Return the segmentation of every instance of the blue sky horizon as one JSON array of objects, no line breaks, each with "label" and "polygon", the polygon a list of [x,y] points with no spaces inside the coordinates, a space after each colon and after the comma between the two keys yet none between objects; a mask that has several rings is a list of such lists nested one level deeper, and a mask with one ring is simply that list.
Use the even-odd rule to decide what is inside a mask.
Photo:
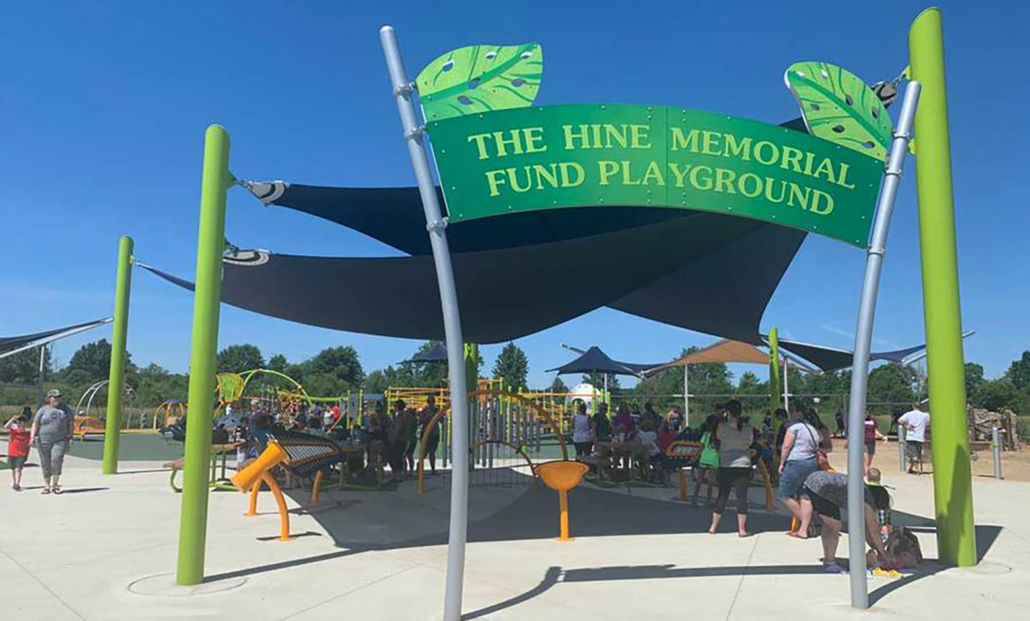
[{"label": "blue sky horizon", "polygon": [[[0,336],[29,333],[111,314],[118,236],[133,235],[139,260],[192,279],[204,127],[223,123],[233,136],[232,169],[239,177],[342,186],[405,186],[414,184],[378,40],[378,27],[389,22],[395,27],[410,75],[450,49],[476,43],[508,44],[539,41],[544,51],[544,75],[537,103],[635,103],[697,108],[777,123],[798,116],[795,100],[782,82],[783,69],[795,61],[820,60],[841,65],[870,82],[895,77],[907,63],[907,27],[927,3],[904,1],[840,5],[802,1],[785,8],[760,2],[667,4],[631,11],[598,2],[518,3],[500,10],[472,2],[308,3],[18,3],[0,9],[8,32],[0,46],[9,63],[0,97],[0,204],[7,233],[0,284]],[[1030,47],[1021,26],[1030,19],[1030,5],[1013,2],[943,2],[963,322],[978,333],[965,342],[966,356],[995,378],[1030,345],[1025,306],[1030,296],[1030,253],[1023,238],[1030,224],[1026,168],[1025,66]],[[809,235],[767,309],[761,328],[778,327],[784,337],[843,348],[851,348],[865,253],[832,240]],[[544,372],[572,357],[560,344],[598,345],[615,358],[645,362],[669,360],[689,345],[705,346],[716,338],[602,309],[517,341],[530,358],[530,386],[548,386],[554,376]],[[397,252],[348,229],[288,210],[263,207],[242,190],[231,192],[226,234],[235,245],[287,253],[340,256],[389,256]],[[876,321],[874,349],[892,349],[924,341],[913,163],[909,159],[892,226]],[[246,341],[296,362],[332,345],[354,345],[367,372],[408,358],[420,342],[338,332],[289,323],[222,306],[220,347]],[[136,269],[128,342],[135,361],[183,372],[188,367],[192,296]],[[55,357],[65,363],[79,345],[111,334],[104,328],[56,344]],[[484,346],[487,371],[502,345]],[[568,273],[569,280],[596,275]]]}]

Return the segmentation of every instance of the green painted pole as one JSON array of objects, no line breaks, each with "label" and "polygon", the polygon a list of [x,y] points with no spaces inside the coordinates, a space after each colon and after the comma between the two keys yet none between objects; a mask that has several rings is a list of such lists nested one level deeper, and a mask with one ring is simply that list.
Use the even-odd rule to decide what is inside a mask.
[{"label": "green painted pole", "polygon": [[178,559],[176,580],[179,585],[196,585],[203,581],[204,569],[212,418],[215,406],[216,353],[219,327],[222,259],[223,254],[226,196],[232,182],[229,166],[230,137],[223,127],[214,124],[206,130],[198,242],[188,399],[187,429],[186,433]]},{"label": "green painted pole", "polygon": [[105,436],[102,466],[102,472],[106,475],[116,474],[118,469],[120,430],[122,411],[122,400],[125,390],[124,382],[127,353],[127,333],[132,265],[133,239],[128,236],[121,236],[119,243],[119,248],[113,323],[111,357],[109,370],[108,399],[106,413]]},{"label": "green painted pole", "polygon": [[932,7],[920,14],[910,27],[909,40],[911,78],[922,83],[922,92],[915,118],[916,164],[925,327],[932,436],[933,469],[938,548],[940,561],[953,565],[970,566],[977,564],[967,421],[963,353],[947,101],[941,11]]},{"label": "green painted pole", "polygon": [[774,327],[769,330],[768,339],[770,358],[770,375],[769,379],[770,403],[771,413],[775,413],[776,410],[782,406],[780,390],[780,372],[778,342],[778,329]]}]

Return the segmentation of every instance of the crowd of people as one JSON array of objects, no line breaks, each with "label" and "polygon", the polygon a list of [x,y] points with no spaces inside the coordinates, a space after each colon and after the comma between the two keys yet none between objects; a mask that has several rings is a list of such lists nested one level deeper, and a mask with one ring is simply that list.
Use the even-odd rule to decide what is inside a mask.
[{"label": "crowd of people", "polygon": [[250,403],[250,413],[235,412],[235,427],[226,431],[226,442],[237,446],[238,460],[241,464],[260,455],[267,445],[269,433],[278,430],[286,430],[328,437],[339,443],[364,448],[358,455],[348,460],[348,470],[353,473],[366,472],[370,475],[381,469],[389,468],[390,480],[399,481],[409,477],[416,467],[417,450],[425,431],[432,428],[426,439],[425,454],[432,474],[436,474],[436,454],[440,439],[440,428],[431,422],[440,411],[434,395],[429,395],[424,407],[415,409],[400,399],[391,404],[391,410],[388,415],[383,401],[375,401],[372,410],[359,425],[342,424],[339,404],[323,408],[320,404],[302,405],[295,413],[276,412],[273,405],[254,400]]},{"label": "crowd of people", "polygon": [[[831,574],[847,571],[835,560],[841,529],[841,514],[847,507],[847,476],[832,470],[829,459],[833,434],[814,409],[796,402],[789,413],[782,408],[764,417],[759,426],[745,416],[739,400],[719,404],[698,430],[680,426],[684,419],[678,407],[661,418],[648,403],[640,414],[633,415],[625,404],[619,406],[616,414],[609,422],[605,403],[598,406],[595,416],[587,416],[585,404],[580,404],[572,420],[572,435],[577,458],[599,468],[598,455],[613,454],[616,463],[630,455],[639,462],[641,474],[651,467],[668,471],[680,467],[665,451],[676,440],[694,441],[700,446],[691,468],[696,482],[689,503],[697,507],[704,487],[706,504],[712,511],[709,534],[717,534],[732,493],[736,515],[736,531],[739,537],[751,537],[748,527],[748,491],[755,467],[761,461],[776,485],[776,499],[793,519],[788,535],[803,540],[818,536],[822,540],[824,569]],[[879,482],[881,472],[872,466],[877,442],[886,440],[873,417],[867,416],[864,431],[866,537],[874,563],[889,567],[895,562],[886,545],[890,534],[890,495]],[[900,418],[916,443],[925,440],[921,430],[929,416],[917,409]],[[918,458],[920,446],[908,449],[911,456]],[[631,445],[632,449],[617,450]]]},{"label": "crowd of people", "polygon": [[[748,491],[755,465],[761,462],[776,484],[776,498],[793,518],[789,535],[798,539],[822,538],[825,571],[836,573],[846,571],[837,563],[835,554],[841,528],[841,513],[847,506],[847,476],[833,471],[827,455],[833,451],[832,435],[815,410],[795,401],[789,413],[781,409],[765,416],[760,425],[753,424],[736,399],[717,406],[699,429],[689,428],[679,407],[661,417],[650,402],[635,413],[623,402],[610,418],[607,403],[599,403],[591,416],[584,402],[577,402],[570,426],[576,459],[586,461],[596,469],[603,463],[625,466],[649,482],[668,483],[670,473],[682,465],[666,452],[673,443],[682,440],[698,443],[692,466],[696,486],[688,502],[697,507],[704,487],[706,504],[712,510],[709,534],[717,534],[732,492],[738,537],[748,537]],[[249,412],[228,410],[213,432],[213,443],[236,445],[241,464],[258,456],[267,446],[269,434],[280,429],[326,436],[360,448],[356,463],[348,463],[350,471],[383,472],[389,467],[391,481],[402,481],[414,472],[419,444],[425,438],[425,452],[432,474],[436,473],[436,454],[440,440],[440,427],[433,423],[440,411],[432,395],[421,408],[409,407],[401,398],[390,404],[389,414],[384,401],[377,401],[360,425],[341,424],[340,405],[305,404],[291,412],[276,411],[271,404],[252,399]],[[29,407],[5,423],[13,489],[21,492],[24,467],[32,445],[37,448],[44,482],[42,494],[61,494],[62,465],[74,438],[74,414],[62,401],[59,390],[49,391],[46,404],[33,413]],[[888,565],[893,561],[885,545],[890,533],[890,494],[879,484],[880,472],[873,465],[878,441],[887,441],[872,415],[865,418],[864,435],[866,538],[878,563]],[[930,416],[919,404],[914,409],[897,417],[897,425],[905,427],[909,472],[922,471],[923,446],[928,439]],[[186,416],[175,425],[178,435],[185,437]],[[842,431],[841,416],[837,417],[838,432]]]}]

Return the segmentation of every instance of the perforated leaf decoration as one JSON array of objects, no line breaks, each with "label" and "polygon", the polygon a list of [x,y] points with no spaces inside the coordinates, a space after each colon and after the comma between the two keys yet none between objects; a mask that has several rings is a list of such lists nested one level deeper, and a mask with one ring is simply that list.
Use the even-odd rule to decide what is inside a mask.
[{"label": "perforated leaf decoration", "polygon": [[481,112],[531,106],[537,94],[543,70],[542,49],[537,42],[512,46],[477,45],[460,48],[437,58],[418,75],[416,81],[425,119],[431,121]]},{"label": "perforated leaf decoration", "polygon": [[791,65],[785,73],[785,81],[799,103],[806,126],[811,134],[833,142],[880,160],[885,160],[891,139],[893,125],[884,105],[879,98],[860,78],[841,68],[830,64],[818,62],[802,62]]}]

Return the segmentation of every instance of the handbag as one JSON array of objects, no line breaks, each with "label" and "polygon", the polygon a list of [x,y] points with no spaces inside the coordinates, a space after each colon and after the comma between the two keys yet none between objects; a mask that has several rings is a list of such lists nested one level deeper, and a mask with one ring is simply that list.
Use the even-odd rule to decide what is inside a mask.
[{"label": "handbag", "polygon": [[804,425],[816,447],[816,458],[819,469],[822,470],[827,471],[832,469],[826,452],[819,447],[820,444],[815,438],[811,431],[812,427],[810,423],[805,422]]}]

